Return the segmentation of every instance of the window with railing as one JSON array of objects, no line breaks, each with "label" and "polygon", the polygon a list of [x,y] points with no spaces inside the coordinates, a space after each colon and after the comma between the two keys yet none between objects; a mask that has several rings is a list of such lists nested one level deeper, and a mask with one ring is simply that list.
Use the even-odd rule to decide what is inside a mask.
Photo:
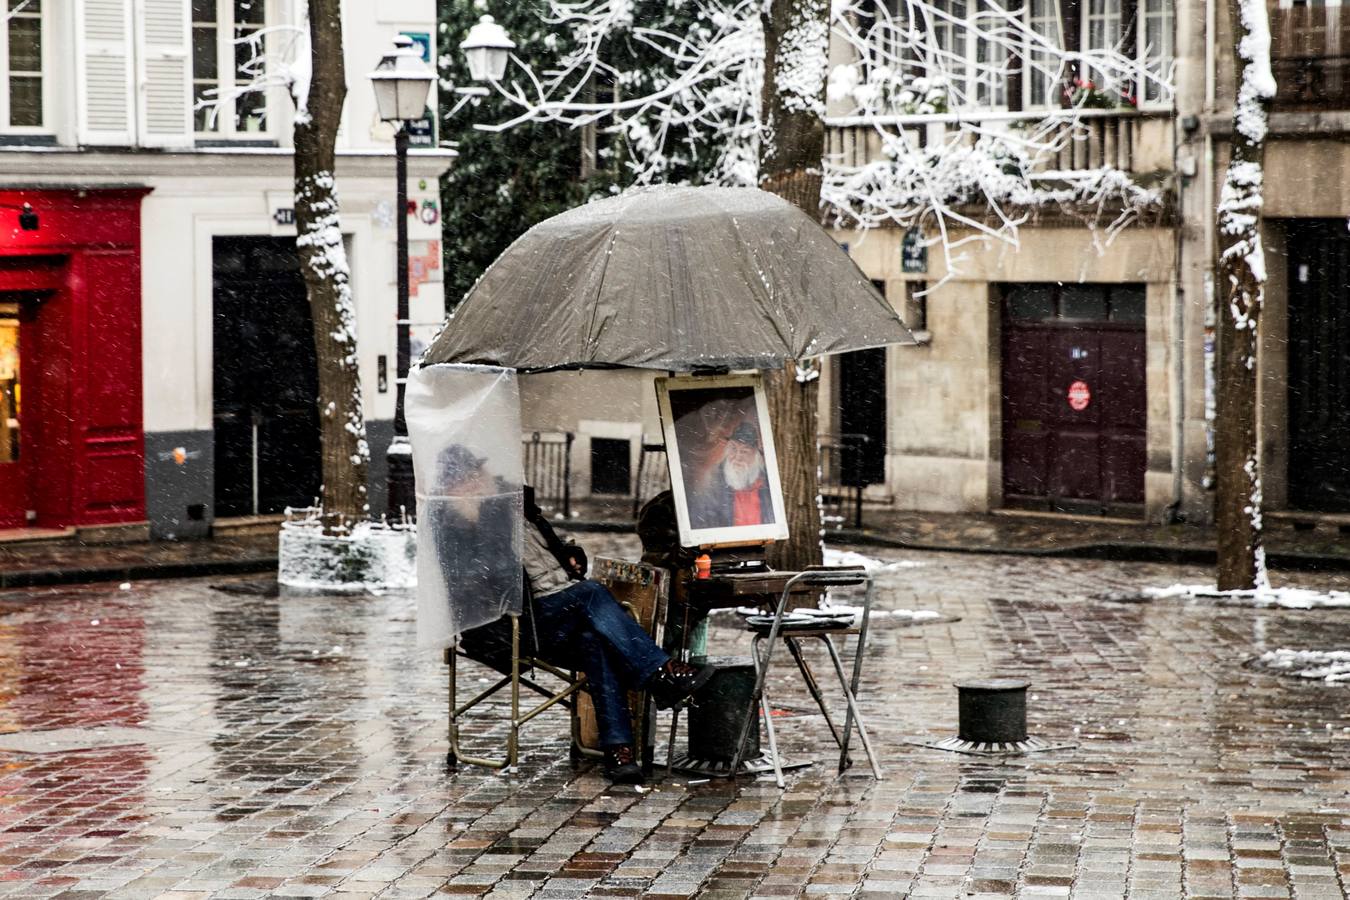
[{"label": "window with railing", "polygon": [[[930,0],[877,0],[874,16],[865,24],[871,49],[866,90],[872,106],[893,114],[941,112],[951,109],[1038,109],[1075,105],[1099,108],[1165,105],[1171,101],[1168,86],[1173,71],[1175,15],[1172,0]],[[885,91],[884,76],[904,83]]]},{"label": "window with railing", "polygon": [[1338,0],[1280,0],[1271,3],[1272,68],[1277,82],[1277,92],[1273,105],[1286,110],[1318,110],[1350,108],[1350,11]]}]

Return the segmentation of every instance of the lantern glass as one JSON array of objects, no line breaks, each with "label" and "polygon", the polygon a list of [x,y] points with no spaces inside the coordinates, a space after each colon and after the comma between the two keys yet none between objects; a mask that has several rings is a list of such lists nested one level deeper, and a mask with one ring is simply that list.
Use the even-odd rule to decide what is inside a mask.
[{"label": "lantern glass", "polygon": [[488,63],[488,47],[477,47],[464,50],[471,78],[477,82],[487,81],[489,74]]},{"label": "lantern glass", "polygon": [[509,57],[508,50],[501,48],[489,48],[487,52],[487,67],[489,80],[494,82],[499,81],[504,77]]},{"label": "lantern glass", "polygon": [[385,79],[372,79],[372,83],[375,94],[380,119],[386,121],[398,119],[398,87],[397,82]]},{"label": "lantern glass", "polygon": [[460,45],[465,55],[472,79],[479,82],[487,81],[496,82],[504,78],[510,52],[516,45],[507,32],[489,15],[485,15],[470,29],[466,38]]},{"label": "lantern glass", "polygon": [[398,101],[397,110],[399,119],[406,121],[422,118],[426,110],[426,104],[430,86],[430,80],[415,80],[409,79],[397,81]]},{"label": "lantern glass", "polygon": [[421,58],[420,53],[411,39],[401,35],[395,41],[394,49],[383,57],[370,77],[375,94],[380,118],[385,121],[405,121],[419,119],[424,114],[434,74]]}]

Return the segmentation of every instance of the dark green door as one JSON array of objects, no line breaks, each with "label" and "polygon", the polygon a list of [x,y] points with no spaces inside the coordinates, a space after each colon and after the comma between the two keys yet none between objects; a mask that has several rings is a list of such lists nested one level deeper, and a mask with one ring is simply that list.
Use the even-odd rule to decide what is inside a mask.
[{"label": "dark green door", "polygon": [[1288,336],[1289,502],[1294,509],[1331,512],[1350,512],[1350,353],[1350,236],[1345,219],[1326,220],[1298,220],[1287,222],[1288,284]]}]

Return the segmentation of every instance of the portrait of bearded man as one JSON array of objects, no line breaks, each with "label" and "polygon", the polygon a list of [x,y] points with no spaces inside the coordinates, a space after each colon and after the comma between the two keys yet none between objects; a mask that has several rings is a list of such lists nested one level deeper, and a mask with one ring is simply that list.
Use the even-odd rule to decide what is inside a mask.
[{"label": "portrait of bearded man", "polygon": [[775,523],[775,517],[759,431],[750,423],[742,421],[725,441],[725,447],[720,460],[709,473],[703,485],[692,491],[688,498],[690,525],[695,529],[749,526]]}]

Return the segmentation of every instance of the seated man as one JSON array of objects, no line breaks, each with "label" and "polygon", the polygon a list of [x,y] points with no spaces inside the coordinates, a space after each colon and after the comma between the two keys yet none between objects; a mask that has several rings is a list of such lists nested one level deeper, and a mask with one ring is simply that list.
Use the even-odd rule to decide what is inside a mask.
[{"label": "seated man", "polygon": [[[586,559],[581,547],[561,541],[533,499],[533,490],[526,488],[523,560],[530,598],[521,621],[522,651],[559,666],[584,672],[596,711],[607,776],[617,783],[639,783],[643,781],[626,698],[629,689],[651,692],[659,708],[669,708],[683,703],[715,673],[712,666],[697,668],[675,660],[657,646],[601,583],[585,579]],[[489,658],[503,646],[510,647],[509,623],[499,621],[463,633],[462,646],[472,657]]]}]

